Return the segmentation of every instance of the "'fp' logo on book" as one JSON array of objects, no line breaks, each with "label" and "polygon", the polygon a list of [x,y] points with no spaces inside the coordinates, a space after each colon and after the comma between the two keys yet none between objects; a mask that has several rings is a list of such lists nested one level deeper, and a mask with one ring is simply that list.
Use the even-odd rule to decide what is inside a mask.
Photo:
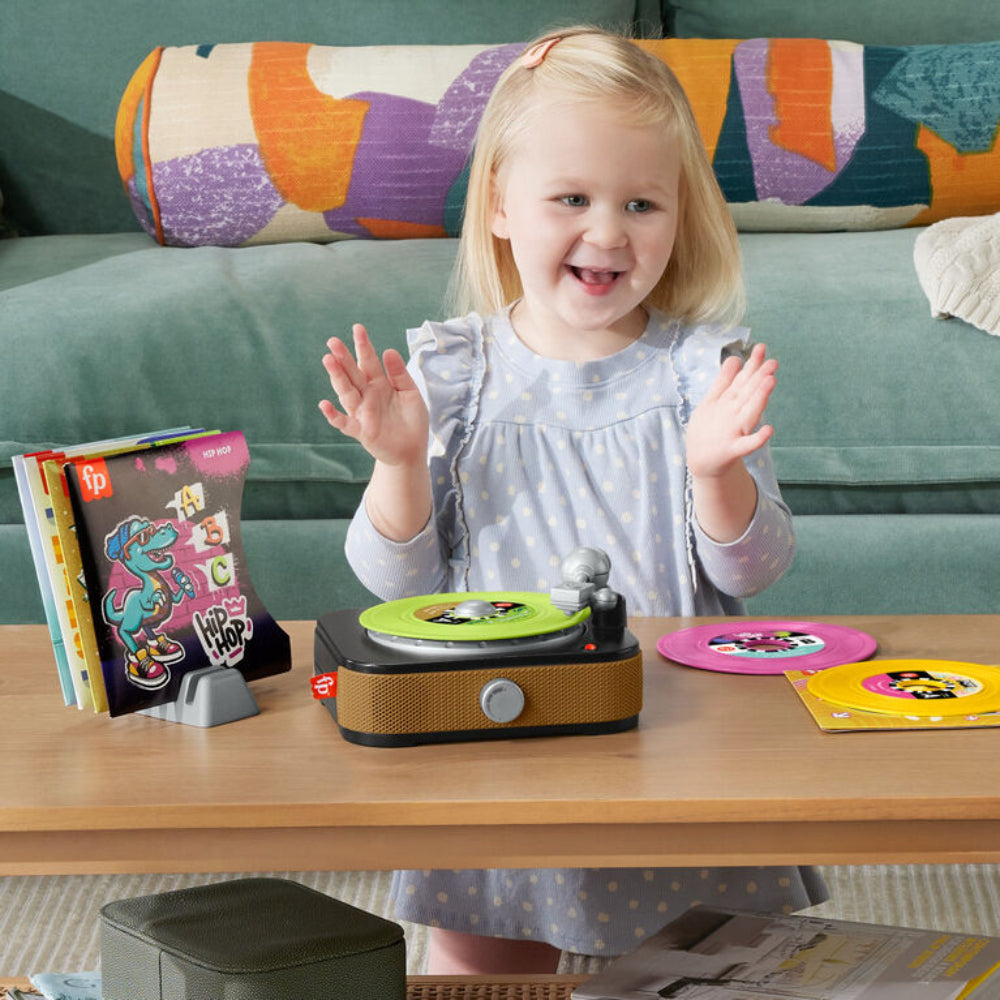
[{"label": "'fp' logo on book", "polygon": [[104,459],[100,458],[90,461],[76,462],[80,480],[82,487],[81,491],[84,502],[88,502],[113,495],[113,489]]}]

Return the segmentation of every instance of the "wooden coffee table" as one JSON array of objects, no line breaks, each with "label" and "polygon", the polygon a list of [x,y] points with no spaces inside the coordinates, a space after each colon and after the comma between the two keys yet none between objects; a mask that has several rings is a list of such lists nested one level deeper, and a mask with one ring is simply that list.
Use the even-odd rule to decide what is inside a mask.
[{"label": "wooden coffee table", "polygon": [[[954,862],[1000,861],[1000,730],[823,734],[783,677],[712,673],[671,664],[654,649],[658,636],[705,619],[637,619],[632,623],[645,655],[645,703],[638,728],[626,733],[386,749],[349,745],[310,691],[313,623],[290,623],[294,666],[290,673],[251,684],[261,715],[207,731],[135,715],[114,719],[63,707],[45,629],[34,626],[0,626],[0,697],[3,708],[3,774],[0,783],[0,874],[354,869],[444,867]],[[1000,615],[823,618],[862,629],[879,640],[878,657],[942,658],[987,663],[1000,660]]]}]

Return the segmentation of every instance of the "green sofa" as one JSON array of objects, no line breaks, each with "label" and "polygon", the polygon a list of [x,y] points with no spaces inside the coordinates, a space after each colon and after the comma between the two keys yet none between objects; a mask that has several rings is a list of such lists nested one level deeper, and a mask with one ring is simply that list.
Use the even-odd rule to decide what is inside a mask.
[{"label": "green sofa", "polygon": [[[379,346],[403,346],[405,328],[440,315],[455,250],[454,238],[298,242],[240,247],[159,247],[136,222],[116,169],[113,139],[117,104],[134,70],[155,45],[284,40],[330,45],[495,43],[523,41],[553,24],[589,21],[631,28],[639,34],[739,38],[803,36],[891,46],[1000,39],[1000,10],[975,0],[909,0],[818,2],[801,0],[639,0],[424,0],[417,2],[326,0],[170,0],[102,0],[101,4],[9,0],[0,6],[0,186],[7,237],[0,249],[0,622],[44,620],[10,461],[13,454],[182,424],[244,431],[253,458],[243,506],[243,536],[256,588],[276,617],[304,619],[370,601],[343,560],[343,536],[371,469],[366,454],[330,430],[315,405],[329,390],[320,362],[326,338],[364,320]],[[1000,561],[1000,453],[995,424],[1000,342],[959,320],[935,321],[918,283],[911,255],[918,228],[857,231],[742,231],[751,326],[781,363],[779,386],[770,411],[777,430],[772,449],[778,477],[796,519],[799,544],[794,566],[781,581],[750,603],[751,613],[786,617],[852,613],[995,612],[1000,601],[995,568]]]}]

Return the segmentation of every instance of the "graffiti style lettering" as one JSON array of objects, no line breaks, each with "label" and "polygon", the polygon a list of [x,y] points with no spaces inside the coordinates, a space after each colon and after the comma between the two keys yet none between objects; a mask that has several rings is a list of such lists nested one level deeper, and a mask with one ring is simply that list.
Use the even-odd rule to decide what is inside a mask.
[{"label": "graffiti style lettering", "polygon": [[220,545],[226,541],[226,532],[215,516],[208,516],[200,522],[199,527],[203,533],[205,543],[211,546]]},{"label": "graffiti style lettering", "polygon": [[206,516],[194,525],[189,544],[193,546],[197,553],[202,553],[210,549],[229,544],[231,540],[231,533],[228,518],[224,510],[220,510],[215,513]]},{"label": "graffiti style lettering", "polygon": [[235,581],[236,574],[232,553],[221,553],[204,562],[197,564],[197,568],[203,576],[209,593],[231,586]]},{"label": "graffiti style lettering", "polygon": [[252,637],[253,621],[246,614],[246,601],[244,597],[212,606],[203,614],[196,612],[193,617],[195,628],[203,649],[213,664],[235,665],[243,659],[246,643]]},{"label": "graffiti style lettering", "polygon": [[164,506],[173,510],[178,521],[186,521],[205,509],[205,499],[204,488],[201,482],[186,484],[174,493],[173,499],[167,502]]}]

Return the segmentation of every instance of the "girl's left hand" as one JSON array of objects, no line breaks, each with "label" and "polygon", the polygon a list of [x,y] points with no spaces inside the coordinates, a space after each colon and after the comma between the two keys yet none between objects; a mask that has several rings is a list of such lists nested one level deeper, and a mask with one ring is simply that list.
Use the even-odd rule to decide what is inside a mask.
[{"label": "girl's left hand", "polygon": [[757,343],[744,364],[738,357],[727,357],[707,394],[691,415],[686,434],[687,463],[693,477],[714,478],[723,476],[733,465],[764,445],[774,432],[768,423],[758,427],[776,383],[775,373],[779,365],[774,359],[766,359],[766,346]]},{"label": "girl's left hand", "polygon": [[428,415],[423,399],[399,352],[393,349],[386,350],[380,361],[363,324],[354,324],[353,333],[357,360],[338,337],[330,337],[323,363],[342,409],[340,410],[329,400],[322,400],[318,406],[331,426],[360,443],[375,459],[388,465],[426,466]]}]

